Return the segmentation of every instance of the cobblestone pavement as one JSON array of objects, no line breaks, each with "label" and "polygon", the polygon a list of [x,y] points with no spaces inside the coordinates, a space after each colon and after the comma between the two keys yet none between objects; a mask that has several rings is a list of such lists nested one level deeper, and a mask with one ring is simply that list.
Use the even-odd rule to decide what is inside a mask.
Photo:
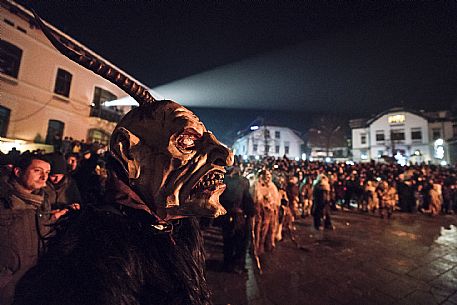
[{"label": "cobblestone pavement", "polygon": [[339,211],[332,214],[335,231],[317,231],[312,227],[310,218],[296,222],[296,235],[298,246],[289,239],[279,242],[274,251],[261,258],[263,273],[259,274],[250,256],[246,257],[247,273],[240,275],[221,271],[222,257],[222,240],[219,228],[209,227],[205,232],[205,244],[207,251],[207,264],[208,280],[213,293],[213,303],[218,304],[241,305],[245,304],[262,305],[325,304],[447,304],[457,305],[457,215],[433,217],[396,213],[393,219],[387,220],[371,215]]}]

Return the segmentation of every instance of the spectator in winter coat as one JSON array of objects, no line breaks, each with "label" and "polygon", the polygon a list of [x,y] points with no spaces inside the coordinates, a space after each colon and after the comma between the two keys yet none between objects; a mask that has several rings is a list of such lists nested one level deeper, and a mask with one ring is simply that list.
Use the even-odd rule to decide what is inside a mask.
[{"label": "spectator in winter coat", "polygon": [[67,172],[66,167],[67,169],[66,161],[62,155],[53,153],[47,156],[51,163],[51,170],[48,182],[44,190],[48,195],[48,199],[51,205],[52,211],[58,211],[67,208],[80,209],[81,197],[75,181],[72,178]]},{"label": "spectator in winter coat", "polygon": [[73,175],[76,173],[79,163],[79,155],[75,153],[71,153],[66,156],[67,167],[67,172],[72,175]]},{"label": "spectator in winter coat", "polygon": [[239,273],[245,271],[245,256],[250,235],[250,222],[255,213],[253,200],[249,191],[249,183],[248,179],[242,176],[238,167],[235,167],[230,170],[229,174],[225,176],[224,181],[226,188],[220,198],[220,202],[227,211],[227,214],[221,217],[220,221],[222,225],[223,234],[224,270]]},{"label": "spectator in winter coat", "polygon": [[0,304],[7,305],[12,302],[16,285],[19,280],[29,269],[35,265],[44,248],[45,237],[49,232],[49,225],[58,215],[51,216],[51,209],[44,190],[50,169],[50,163],[42,157],[37,155],[27,154],[20,157],[14,166],[10,178],[6,181],[2,181],[0,187]]}]

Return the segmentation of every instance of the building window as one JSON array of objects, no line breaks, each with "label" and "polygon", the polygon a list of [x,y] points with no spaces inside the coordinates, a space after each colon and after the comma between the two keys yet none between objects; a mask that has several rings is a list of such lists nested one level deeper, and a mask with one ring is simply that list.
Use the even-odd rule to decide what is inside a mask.
[{"label": "building window", "polygon": [[88,139],[90,143],[98,142],[102,144],[107,145],[109,144],[110,134],[107,132],[101,129],[90,129],[88,133]]},{"label": "building window", "polygon": [[57,94],[67,97],[69,97],[70,90],[72,77],[72,74],[65,70],[59,68],[57,72],[54,91]]},{"label": "building window", "polygon": [[102,107],[104,102],[109,101],[117,100],[118,99],[116,95],[115,95],[109,91],[98,87],[95,87],[94,93],[93,102],[92,106],[96,108]]},{"label": "building window", "polygon": [[265,129],[264,132],[264,137],[266,138],[270,138],[270,131],[267,129]]},{"label": "building window", "polygon": [[414,141],[421,141],[422,139],[422,132],[421,128],[412,128],[411,131],[411,139]]},{"label": "building window", "polygon": [[265,145],[265,153],[269,153],[270,147],[269,145]]},{"label": "building window", "polygon": [[256,152],[257,152],[258,148],[258,144],[253,144],[253,151]]},{"label": "building window", "polygon": [[394,130],[396,129],[392,130],[391,131],[391,140],[394,141],[404,141],[405,139],[405,134],[403,129]]},{"label": "building window", "polygon": [[109,91],[103,89],[98,87],[95,87],[93,100],[91,105],[91,109],[90,116],[94,117],[98,117],[107,120],[111,122],[118,122],[123,115],[122,111],[115,106],[109,106],[111,107],[104,106],[104,103],[108,101],[113,101],[118,99],[118,97]]},{"label": "building window", "polygon": [[381,158],[384,154],[384,151],[382,150],[378,150],[377,154],[377,158]]},{"label": "building window", "polygon": [[366,134],[361,134],[361,144],[366,144],[367,143],[367,139]]},{"label": "building window", "polygon": [[376,142],[384,142],[385,140],[385,135],[383,130],[379,130],[381,131],[376,131]]},{"label": "building window", "polygon": [[276,139],[280,139],[280,131],[275,131],[275,137]]},{"label": "building window", "polygon": [[0,136],[2,137],[6,137],[7,133],[8,126],[9,122],[10,114],[10,109],[6,108],[7,107],[0,106]]},{"label": "building window", "polygon": [[64,125],[66,125],[62,122],[57,120],[49,120],[48,122],[48,126],[46,138],[46,144],[56,144],[56,141],[61,141],[63,135]]},{"label": "building window", "polygon": [[3,40],[0,40],[0,72],[16,79],[18,76],[19,69],[22,56],[22,50],[15,46]]},{"label": "building window", "polygon": [[285,146],[284,149],[286,155],[289,154],[289,146]]},{"label": "building window", "polygon": [[388,116],[388,120],[389,124],[403,124],[405,121],[405,115],[403,114],[398,114],[394,115]]},{"label": "building window", "polygon": [[279,153],[280,147],[281,146],[277,145],[275,147],[275,153]]},{"label": "building window", "polygon": [[441,138],[441,129],[439,128],[433,128],[432,131],[432,139],[435,140]]},{"label": "building window", "polygon": [[453,137],[456,137],[457,139],[457,123],[454,123],[453,126]]}]

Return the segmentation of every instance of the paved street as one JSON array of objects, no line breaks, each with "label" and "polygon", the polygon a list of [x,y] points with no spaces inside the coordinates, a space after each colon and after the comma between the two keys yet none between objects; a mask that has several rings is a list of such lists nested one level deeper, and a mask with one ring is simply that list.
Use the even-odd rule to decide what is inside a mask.
[{"label": "paved street", "polygon": [[457,216],[441,216],[433,218],[424,215],[396,214],[391,221],[370,215],[339,211],[332,214],[336,231],[315,231],[311,224],[311,218],[296,222],[298,247],[289,240],[279,242],[275,250],[261,258],[263,274],[258,273],[249,255],[246,259],[248,272],[242,275],[221,272],[222,254],[222,241],[219,229],[211,227],[205,231],[205,242],[207,250],[208,279],[213,292],[213,300],[215,304],[230,304],[234,305],[251,304],[261,305],[328,304],[457,304]]}]

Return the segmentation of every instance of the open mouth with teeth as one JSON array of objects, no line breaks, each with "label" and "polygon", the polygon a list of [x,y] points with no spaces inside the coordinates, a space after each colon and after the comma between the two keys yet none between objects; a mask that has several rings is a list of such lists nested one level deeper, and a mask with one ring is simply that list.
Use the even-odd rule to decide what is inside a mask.
[{"label": "open mouth with teeth", "polygon": [[226,186],[223,182],[224,176],[224,172],[220,170],[213,170],[208,172],[195,182],[186,199],[178,206],[167,208],[169,217],[175,218],[191,216],[213,217],[217,217],[226,213],[226,211],[220,203],[219,201],[219,197],[225,190]]},{"label": "open mouth with teeth", "polygon": [[224,177],[224,173],[216,171],[212,171],[204,175],[195,185],[192,189],[191,191],[188,199],[199,194],[200,193],[211,192],[215,191],[222,186],[223,186],[225,190],[225,185],[223,182]]}]

